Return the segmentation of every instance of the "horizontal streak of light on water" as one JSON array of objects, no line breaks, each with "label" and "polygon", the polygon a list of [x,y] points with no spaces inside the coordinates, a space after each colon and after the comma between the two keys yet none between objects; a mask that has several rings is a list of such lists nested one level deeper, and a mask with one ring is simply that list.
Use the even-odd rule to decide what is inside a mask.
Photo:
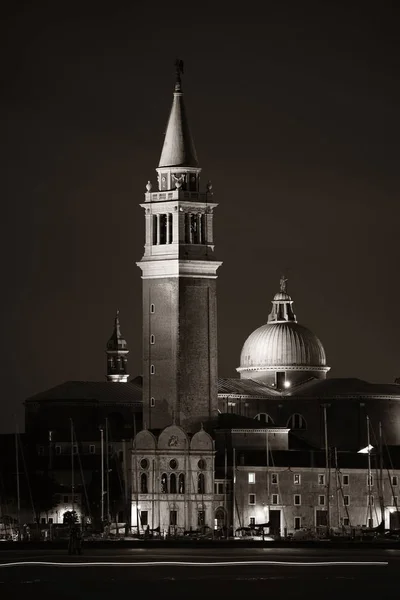
[{"label": "horizontal streak of light on water", "polygon": [[271,566],[294,567],[327,567],[350,566],[387,566],[389,562],[356,561],[358,562],[348,561],[295,562],[285,561],[239,561],[205,562],[173,561],[165,561],[121,562],[62,562],[28,561],[18,561],[20,562],[1,563],[0,568],[10,567],[33,566],[62,567],[161,567],[169,566],[188,567],[211,567],[256,566]]}]

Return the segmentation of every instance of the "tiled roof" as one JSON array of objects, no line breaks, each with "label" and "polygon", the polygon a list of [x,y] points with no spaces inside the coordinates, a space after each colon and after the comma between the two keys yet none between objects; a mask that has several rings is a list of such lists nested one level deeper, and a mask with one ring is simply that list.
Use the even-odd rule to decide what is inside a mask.
[{"label": "tiled roof", "polygon": [[104,382],[78,381],[68,381],[43,392],[41,392],[27,399],[26,402],[49,401],[69,401],[67,400],[106,402],[141,403],[142,399],[142,389],[137,383],[129,382],[124,383]]},{"label": "tiled roof", "polygon": [[250,379],[228,378],[218,378],[218,395],[232,395],[249,396],[263,398],[268,397],[279,398],[280,394],[274,390],[263,384]]}]

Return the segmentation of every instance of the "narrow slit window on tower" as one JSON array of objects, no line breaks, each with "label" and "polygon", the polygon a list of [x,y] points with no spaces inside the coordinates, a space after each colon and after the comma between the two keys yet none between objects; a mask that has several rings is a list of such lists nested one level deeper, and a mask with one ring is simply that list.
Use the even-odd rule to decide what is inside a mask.
[{"label": "narrow slit window on tower", "polygon": [[153,314],[155,313],[155,304],[153,303],[151,303],[150,308],[150,313]]},{"label": "narrow slit window on tower", "polygon": [[155,245],[158,243],[158,219],[157,215],[153,215],[153,219],[152,238],[152,244]]},{"label": "narrow slit window on tower", "polygon": [[165,214],[161,214],[163,215],[160,215],[159,225],[160,229],[159,236],[160,241],[158,242],[162,245],[165,245],[167,242],[167,215]]},{"label": "narrow slit window on tower", "polygon": [[151,407],[154,407],[155,405],[155,398],[153,397],[151,397],[150,404]]},{"label": "narrow slit window on tower", "polygon": [[203,214],[201,216],[201,238],[200,242],[201,244],[205,244],[206,242],[206,216],[207,215]]},{"label": "narrow slit window on tower", "polygon": [[169,243],[172,243],[173,241],[173,214],[171,213],[169,213],[168,218],[168,237]]},{"label": "narrow slit window on tower", "polygon": [[190,217],[190,240],[192,244],[197,244],[198,242],[198,232],[197,215],[195,214],[191,214]]},{"label": "narrow slit window on tower", "polygon": [[150,344],[153,344],[151,345],[155,344],[155,335],[153,334],[151,334],[150,339]]},{"label": "narrow slit window on tower", "polygon": [[155,374],[155,367],[156,366],[152,365],[150,367],[150,372],[151,374]]}]

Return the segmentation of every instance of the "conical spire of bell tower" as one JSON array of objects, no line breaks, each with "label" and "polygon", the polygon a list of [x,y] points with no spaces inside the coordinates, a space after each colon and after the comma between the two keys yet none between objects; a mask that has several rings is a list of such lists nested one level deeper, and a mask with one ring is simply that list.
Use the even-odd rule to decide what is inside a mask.
[{"label": "conical spire of bell tower", "polygon": [[173,101],[159,164],[159,168],[166,167],[192,167],[197,168],[198,164],[196,152],[193,140],[188,123],[182,90],[182,84],[181,77],[183,73],[183,60],[177,60],[175,64],[176,68],[176,80]]},{"label": "conical spire of bell tower", "polygon": [[272,310],[268,317],[268,323],[297,322],[296,316],[293,311],[292,304],[293,306],[293,301],[291,297],[287,292],[287,279],[285,276],[281,276],[280,283],[280,290],[274,297],[272,304]]},{"label": "conical spire of bell tower", "polygon": [[107,375],[106,377],[107,381],[118,382],[127,382],[129,375],[127,371],[127,355],[129,352],[125,338],[121,334],[119,315],[119,310],[117,310],[114,322],[114,330],[107,344],[106,352],[107,358]]}]

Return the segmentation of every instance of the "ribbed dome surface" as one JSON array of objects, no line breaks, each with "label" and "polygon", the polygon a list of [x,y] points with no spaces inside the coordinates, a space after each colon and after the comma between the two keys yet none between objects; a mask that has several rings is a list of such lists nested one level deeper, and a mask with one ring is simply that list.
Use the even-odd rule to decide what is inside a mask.
[{"label": "ribbed dome surface", "polygon": [[311,331],[295,322],[281,322],[269,323],[260,327],[249,336],[244,344],[241,354],[240,369],[282,366],[321,367],[326,367],[326,355],[321,342]]}]

